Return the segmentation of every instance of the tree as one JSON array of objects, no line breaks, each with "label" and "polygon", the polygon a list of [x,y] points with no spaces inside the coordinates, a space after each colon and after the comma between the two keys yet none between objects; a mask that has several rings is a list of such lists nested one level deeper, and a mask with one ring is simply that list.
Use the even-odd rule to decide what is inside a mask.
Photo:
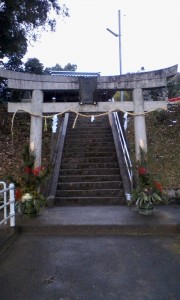
[{"label": "tree", "polygon": [[18,56],[13,55],[8,61],[8,62],[4,64],[4,67],[5,69],[19,72],[23,72],[23,63],[20,58],[16,57]]},{"label": "tree", "polygon": [[[124,101],[132,101],[132,92],[130,91],[124,91],[123,94]],[[114,95],[113,97],[115,101],[121,101],[121,95],[120,91],[117,91]]]},{"label": "tree", "polygon": [[177,73],[174,77],[169,80],[167,84],[168,90],[168,94],[169,98],[178,97],[180,96],[180,73]]},{"label": "tree", "polygon": [[[19,101],[22,95],[22,92],[15,90],[10,92],[7,87],[7,79],[0,78],[0,103],[8,102],[10,99],[14,101]],[[23,72],[23,63],[21,60],[21,59],[14,55],[9,59],[7,63],[4,63],[4,67],[5,69],[14,71]]]},{"label": "tree", "polygon": [[24,63],[25,71],[25,72],[29,73],[38,74],[43,74],[43,71],[44,67],[42,63],[36,58],[30,58],[30,60],[29,58],[25,64]]},{"label": "tree", "polygon": [[55,66],[46,68],[44,71],[44,74],[50,74],[52,70],[55,71],[76,71],[77,67],[77,65],[75,64],[69,64],[71,63],[66,64],[64,68],[59,65],[58,62]]},{"label": "tree", "polygon": [[64,69],[61,67],[62,66],[57,63],[54,67],[48,67],[44,70],[44,74],[46,75],[51,74],[51,70],[57,71],[61,71]]},{"label": "tree", "polygon": [[61,67],[62,66],[57,63],[55,66],[50,68],[50,70],[57,71],[63,71],[63,68]]},{"label": "tree", "polygon": [[0,58],[6,57],[10,57],[16,55],[21,59],[27,51],[28,42],[32,40],[35,41],[38,36],[37,30],[41,28],[41,29],[45,30],[49,29],[54,31],[56,26],[56,22],[55,18],[51,17],[51,12],[54,11],[57,15],[61,14],[64,16],[69,16],[67,7],[64,5],[60,6],[58,0],[20,0],[16,1],[8,0],[2,0],[0,3]]},{"label": "tree", "polygon": [[77,67],[77,65],[76,64],[72,64],[68,63],[64,68],[64,71],[76,71]]},{"label": "tree", "polygon": [[2,103],[6,103],[8,101],[9,97],[10,94],[8,93],[7,86],[7,80],[2,78],[0,78],[0,104]]}]

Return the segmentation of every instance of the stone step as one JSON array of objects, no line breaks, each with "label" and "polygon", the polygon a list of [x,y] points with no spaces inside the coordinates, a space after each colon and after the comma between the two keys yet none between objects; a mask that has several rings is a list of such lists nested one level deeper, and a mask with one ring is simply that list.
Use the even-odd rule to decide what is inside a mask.
[{"label": "stone step", "polygon": [[[81,148],[83,148],[81,147],[89,149],[91,147],[95,147],[93,148],[100,147],[113,147],[114,149],[114,145],[113,141],[105,142],[98,142],[98,139],[97,142],[90,141],[88,142],[81,139],[77,144],[74,141],[70,140],[67,141],[66,139],[65,144],[65,148],[66,146],[70,147],[74,147],[72,146],[77,147],[77,146]],[[78,145],[79,143],[81,144],[79,145]]]},{"label": "stone step", "polygon": [[[140,235],[149,237],[152,236],[156,236],[166,237],[170,235],[178,238],[178,234],[180,234],[180,206],[174,205],[162,206],[154,208],[154,216],[150,217],[142,217],[136,208],[130,208],[125,205],[109,205],[109,200],[114,200],[114,197],[104,197],[102,198],[82,198],[82,205],[76,204],[76,198],[69,198],[68,202],[66,202],[66,198],[61,198],[62,202],[58,205],[52,208],[45,210],[40,217],[32,219],[30,218],[24,218],[20,215],[17,214],[16,223],[21,233],[35,234],[35,236],[44,234],[45,235],[49,234],[68,236],[93,236],[97,238],[97,236],[120,236],[124,235],[127,237],[128,235],[137,236],[141,239]],[[102,200],[107,201],[107,205],[100,205]],[[176,242],[177,250],[179,254],[179,247]],[[90,205],[92,204],[91,200],[95,202],[95,205]],[[149,256],[149,248],[146,257]],[[121,201],[121,198],[117,198],[118,201]],[[96,200],[100,204],[96,204]],[[159,300],[159,296],[155,298]],[[94,300],[100,298],[92,298]],[[78,199],[81,203],[81,198]],[[89,202],[86,206],[86,201]],[[72,205],[70,207],[65,205]],[[109,297],[108,299],[113,299]]]},{"label": "stone step", "polygon": [[60,197],[96,197],[116,197],[123,197],[123,191],[120,189],[103,189],[101,190],[97,189],[95,190],[58,190],[57,189],[55,198]]},{"label": "stone step", "polygon": [[119,175],[120,173],[119,167],[115,167],[117,168],[103,168],[79,169],[70,169],[72,168],[66,169],[60,169],[59,176],[59,177],[63,176],[76,175],[74,176],[82,175],[82,176],[86,175],[90,176],[101,175]]},{"label": "stone step", "polygon": [[65,176],[61,175],[59,177],[58,182],[91,182],[102,182],[115,181],[119,181],[121,180],[121,176],[119,175],[79,175],[75,174],[73,177],[73,175],[69,175]]},{"label": "stone step", "polygon": [[77,197],[56,197],[55,200],[55,202],[57,206],[78,205],[82,206],[95,205],[99,206],[100,205],[120,205],[125,202],[124,201],[122,197],[122,199],[118,197]]},{"label": "stone step", "polygon": [[101,152],[106,152],[105,149],[109,148],[115,151],[115,147],[113,141],[103,141],[94,140],[94,141],[90,139],[88,140],[86,140],[82,138],[80,139],[74,140],[70,140],[70,139],[65,141],[64,148],[65,152],[67,150],[75,149],[79,148],[77,149],[88,151],[95,151],[99,152],[98,150],[100,147],[101,149],[100,153]]},{"label": "stone step", "polygon": [[71,158],[65,158],[63,157],[62,163],[65,164],[87,164],[96,163],[94,164],[101,163],[106,163],[108,160],[108,163],[117,163],[117,157],[77,157],[75,156]]},{"label": "stone step", "polygon": [[111,132],[111,128],[108,126],[97,126],[99,125],[94,126],[90,126],[86,125],[88,126],[81,125],[83,126],[78,126],[74,128],[71,126],[68,127],[68,132],[69,134],[74,133],[74,134],[79,132],[83,134],[88,133],[86,132],[91,133],[93,134],[97,132],[100,134],[103,133],[101,134],[109,133]]},{"label": "stone step", "polygon": [[91,134],[93,135],[97,133],[99,135],[103,134],[101,135],[110,134],[111,132],[111,128],[107,127],[99,127],[101,126],[91,127],[86,126],[82,127],[78,127],[76,128],[68,127],[68,134],[76,134],[81,133],[79,134],[85,135],[86,133]]},{"label": "stone step", "polygon": [[87,131],[96,130],[94,129],[103,130],[110,130],[110,128],[109,124],[98,123],[94,124],[90,123],[76,123],[74,128],[74,124],[73,122],[69,124],[68,125],[68,129],[73,130],[75,130],[73,131],[80,129],[78,130],[82,130],[82,131],[86,129]]},{"label": "stone step", "polygon": [[68,130],[68,133],[74,133],[72,132],[76,133],[80,131],[81,133],[85,133],[85,131],[89,132],[93,132],[97,131],[99,133],[106,133],[104,132],[110,133],[111,131],[111,127],[108,125],[103,125],[99,124],[95,126],[92,126],[88,124],[84,125],[82,124],[78,126],[73,127],[73,124],[71,124],[67,126]]},{"label": "stone step", "polygon": [[63,163],[62,161],[61,168],[62,169],[73,169],[71,168],[76,169],[93,169],[98,168],[96,169],[102,168],[106,168],[104,169],[111,168],[118,168],[118,162],[114,162],[108,163],[110,162],[104,163],[77,163],[79,162],[75,163],[75,162],[71,164],[67,163]]},{"label": "stone step", "polygon": [[98,118],[100,117],[96,118],[95,116],[95,119],[92,123],[91,118],[91,116],[90,115],[87,117],[78,117],[77,120],[76,117],[70,117],[69,120],[69,124],[74,123],[75,119],[76,119],[76,124],[75,125],[83,124],[84,125],[89,124],[91,126],[97,126],[97,124],[100,124],[105,125],[109,124],[109,122],[108,117],[102,118],[104,117]]},{"label": "stone step", "polygon": [[[90,114],[89,113],[88,117],[82,117],[78,116],[78,118],[76,120],[76,124],[82,124],[80,123],[87,124],[91,124],[91,125],[95,124],[99,124],[99,123],[103,124],[107,124],[107,122],[109,122],[107,115],[106,117],[100,117],[102,118],[97,117],[93,114]],[[69,121],[73,123],[76,117],[72,117],[72,119],[70,116],[69,120],[71,120]],[[92,118],[92,115],[94,115],[95,118],[94,121],[90,121],[92,120],[91,116]]]},{"label": "stone step", "polygon": [[107,125],[96,124],[96,126],[89,124],[81,124],[78,126],[77,127],[77,123],[75,127],[73,127],[73,124],[69,124],[67,127],[68,129],[68,133],[73,133],[73,132],[75,133],[80,132],[85,133],[85,131],[88,132],[93,132],[97,131],[99,133],[106,133],[104,132],[110,133],[111,131],[111,126],[110,126],[106,124]]},{"label": "stone step", "polygon": [[103,143],[113,143],[113,139],[111,135],[111,137],[97,137],[96,135],[92,136],[93,135],[87,135],[83,137],[80,134],[79,136],[67,138],[66,136],[65,144],[65,146],[67,142],[69,145],[69,142],[72,143],[80,142],[81,143],[83,138],[83,143],[98,143],[96,144]]},{"label": "stone step", "polygon": [[67,135],[67,136],[69,135],[70,136],[74,135],[75,136],[80,135],[85,136],[86,134],[91,135],[96,135],[100,136],[111,135],[112,133],[111,129],[103,128],[93,127],[95,128],[78,128],[74,129],[72,128],[68,128]]},{"label": "stone step", "polygon": [[66,158],[74,158],[74,156],[77,158],[84,158],[82,157],[86,158],[90,157],[92,158],[97,157],[95,158],[100,157],[106,157],[107,159],[112,158],[117,159],[117,156],[115,152],[112,153],[112,151],[106,152],[89,151],[78,152],[74,153],[74,151],[68,152],[66,151],[63,155],[63,161]]},{"label": "stone step", "polygon": [[70,148],[67,144],[64,148],[64,156],[67,153],[74,153],[75,150],[75,153],[78,147],[78,153],[110,153],[108,152],[116,153],[116,151],[114,145],[112,147],[111,145],[109,146],[102,147],[98,145],[96,147],[90,146],[88,144],[85,146],[77,145],[73,144]]},{"label": "stone step", "polygon": [[87,182],[83,181],[85,182],[59,182],[57,186],[57,190],[59,191],[59,190],[63,191],[64,190],[94,190],[101,189],[101,190],[109,188],[110,189],[121,189],[122,187],[122,182],[120,181],[113,181],[105,182],[107,181],[97,182]]}]

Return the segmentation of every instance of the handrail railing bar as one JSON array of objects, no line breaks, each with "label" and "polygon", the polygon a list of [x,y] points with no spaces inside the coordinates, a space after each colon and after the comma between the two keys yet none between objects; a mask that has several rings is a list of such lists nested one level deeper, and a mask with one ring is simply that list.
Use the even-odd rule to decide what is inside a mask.
[{"label": "handrail railing bar", "polygon": [[132,166],[129,154],[126,143],[125,142],[124,137],[120,123],[118,119],[118,117],[116,114],[116,122],[118,126],[118,133],[121,141],[121,145],[125,147],[123,147],[123,152],[126,153],[127,156],[129,161],[130,166]]},{"label": "handrail railing bar", "polygon": [[115,121],[117,122],[115,123],[119,126],[117,126],[118,130],[118,134],[121,144],[123,152],[123,154],[126,154],[128,158],[128,161],[125,155],[125,158],[126,162],[130,165],[131,168],[132,166],[129,155],[127,147],[125,142],[123,138],[122,140],[123,133],[121,129],[120,123],[118,119],[117,121],[117,115]]},{"label": "handrail railing bar", "polygon": [[4,222],[8,220],[14,216],[15,216],[15,213],[11,214],[10,214],[5,218],[7,219],[2,219],[4,220],[0,221],[0,225],[4,223],[6,223]]},{"label": "handrail railing bar", "polygon": [[123,153],[124,159],[126,166],[129,179],[131,184],[131,189],[133,186],[133,178],[132,165],[129,153],[127,146],[121,126],[117,112],[115,112],[113,113],[117,130],[118,134],[118,136],[121,146]]},{"label": "handrail railing bar", "polygon": [[0,190],[0,194],[6,192],[7,192],[13,189],[14,188],[9,187],[7,188],[6,188],[2,190]]},{"label": "handrail railing bar", "polygon": [[129,158],[128,160],[126,155],[128,154],[125,152],[125,149],[123,147],[122,141],[120,140],[123,152],[125,161],[126,164],[129,177],[131,178],[131,173],[132,175],[131,170],[132,165],[129,160]]},{"label": "handrail railing bar", "polygon": [[13,199],[12,201],[5,202],[7,203],[2,205],[1,204],[0,209],[1,209],[6,207],[12,203],[14,203]]},{"label": "handrail railing bar", "polygon": [[[9,184],[9,187],[7,187],[5,182],[1,181],[0,180],[0,185],[3,185],[4,188],[1,190],[0,191],[0,195],[3,195],[3,200],[4,204],[0,206],[0,210],[4,209],[4,218],[1,222],[0,220],[0,225],[4,223],[5,224],[7,224],[7,220],[10,220],[10,227],[16,226],[15,225],[15,206],[14,189],[14,184],[12,183]],[[7,192],[9,192],[9,197],[7,202],[7,200]],[[8,213],[8,205],[9,207],[9,216]]]},{"label": "handrail railing bar", "polygon": [[[123,137],[124,146],[126,150],[126,153],[128,157],[130,165],[132,166],[132,164],[130,158],[129,153],[126,142],[125,141],[123,132],[118,118],[118,114],[117,117],[117,121],[119,125],[120,131]],[[116,113],[117,115],[117,112]]]}]

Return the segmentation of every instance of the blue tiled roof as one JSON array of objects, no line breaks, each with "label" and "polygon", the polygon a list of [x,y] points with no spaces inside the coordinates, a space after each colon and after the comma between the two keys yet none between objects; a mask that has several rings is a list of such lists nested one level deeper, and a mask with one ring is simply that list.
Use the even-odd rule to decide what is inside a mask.
[{"label": "blue tiled roof", "polygon": [[84,72],[68,71],[52,71],[54,70],[50,71],[50,74],[53,75],[61,76],[76,77],[96,77],[100,76],[100,72],[94,73],[88,72]]}]

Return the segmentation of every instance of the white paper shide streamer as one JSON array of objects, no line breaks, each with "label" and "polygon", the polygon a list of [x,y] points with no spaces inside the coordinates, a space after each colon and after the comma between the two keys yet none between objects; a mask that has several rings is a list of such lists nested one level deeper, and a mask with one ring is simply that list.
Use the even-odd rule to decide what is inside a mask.
[{"label": "white paper shide streamer", "polygon": [[92,123],[95,119],[95,117],[93,116],[91,116],[91,121]]},{"label": "white paper shide streamer", "polygon": [[53,116],[52,121],[52,132],[55,133],[56,133],[57,129],[58,122],[58,118],[57,114]]},{"label": "white paper shide streamer", "polygon": [[128,114],[126,111],[123,117],[124,117],[124,130],[128,129],[127,128],[128,122]]}]

